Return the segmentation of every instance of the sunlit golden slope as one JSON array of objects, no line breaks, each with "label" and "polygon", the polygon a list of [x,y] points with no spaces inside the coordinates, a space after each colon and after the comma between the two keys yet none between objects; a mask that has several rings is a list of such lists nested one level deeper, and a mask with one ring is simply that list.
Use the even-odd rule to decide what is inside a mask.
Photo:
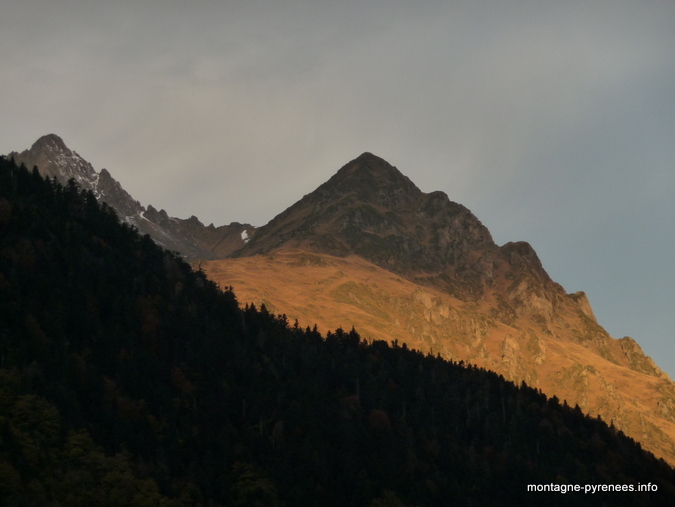
[{"label": "sunlit golden slope", "polygon": [[297,319],[302,327],[317,324],[321,331],[342,327],[348,330],[353,326],[367,339],[397,340],[411,347],[440,354],[447,358],[469,362],[498,372],[516,382],[524,381],[573,405],[577,404],[588,413],[600,416],[640,442],[650,450],[675,465],[675,384],[628,338],[613,340],[596,322],[584,293],[568,294],[548,311],[544,302],[531,297],[521,312],[512,313],[504,298],[523,296],[529,281],[504,278],[510,267],[503,264],[494,274],[495,282],[478,301],[463,301],[431,287],[418,285],[354,255],[341,257],[296,250],[281,249],[267,255],[202,262],[201,266],[212,279],[224,286],[233,286],[240,303],[265,304],[271,312],[287,315],[290,321]]},{"label": "sunlit golden slope", "polygon": [[374,155],[366,152],[339,169],[330,179],[255,231],[250,240],[229,259],[203,264],[207,274],[223,285],[233,286],[241,302],[265,303],[269,310],[311,327],[316,322],[322,330],[355,327],[365,338],[395,340],[412,347],[489,368],[516,382],[524,381],[602,418],[643,443],[649,449],[675,464],[675,386],[629,337],[615,341],[596,320],[585,293],[570,294],[549,277],[532,246],[522,241],[496,245],[486,227],[466,207],[452,201],[442,192],[424,193],[396,168]]}]

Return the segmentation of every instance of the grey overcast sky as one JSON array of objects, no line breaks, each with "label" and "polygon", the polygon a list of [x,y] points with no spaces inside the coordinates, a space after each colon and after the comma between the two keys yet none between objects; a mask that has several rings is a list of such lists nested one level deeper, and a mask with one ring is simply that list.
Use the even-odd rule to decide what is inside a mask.
[{"label": "grey overcast sky", "polygon": [[675,379],[675,2],[669,0],[553,1],[540,0],[458,1],[344,1],[0,0],[0,154],[27,149],[39,136],[53,132],[98,169],[107,168],[135,198],[181,218],[196,215],[206,224],[220,225],[234,221],[262,225],[330,177],[339,167],[368,150],[397,166],[425,192],[441,190],[473,211],[499,242],[526,240],[532,244],[550,275],[570,292],[586,290],[599,321],[616,339],[629,334]]}]

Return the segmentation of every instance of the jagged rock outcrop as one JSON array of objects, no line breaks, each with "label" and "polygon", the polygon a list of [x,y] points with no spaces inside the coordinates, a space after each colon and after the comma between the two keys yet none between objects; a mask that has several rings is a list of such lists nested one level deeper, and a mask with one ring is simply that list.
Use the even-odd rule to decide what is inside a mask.
[{"label": "jagged rock outcrop", "polygon": [[113,207],[122,218],[139,216],[144,212],[144,208],[139,202],[132,198],[130,194],[124,190],[119,182],[112,177],[108,170],[104,168],[100,171],[96,187],[93,190],[99,199]]},{"label": "jagged rock outcrop", "polygon": [[645,354],[637,342],[631,338],[626,336],[619,340],[622,350],[632,369],[653,376],[661,378],[669,378],[667,374],[662,371],[650,357]]},{"label": "jagged rock outcrop", "polygon": [[99,200],[111,206],[123,221],[137,228],[142,234],[148,234],[159,244],[169,250],[176,251],[190,260],[201,258],[210,259],[224,257],[245,245],[249,238],[255,234],[255,228],[248,224],[235,223],[218,227],[204,225],[194,216],[187,219],[169,217],[165,210],[158,211],[150,205],[146,208],[133,198],[105,167],[98,174],[90,163],[85,160],[76,152],[69,149],[60,137],[54,134],[49,134],[38,139],[31,148],[20,153],[12,152],[7,156],[29,168],[36,167],[43,176],[55,178],[64,185],[72,178],[83,190],[91,190]]},{"label": "jagged rock outcrop", "polygon": [[27,150],[20,153],[14,152],[9,153],[7,158],[14,158],[18,164],[23,164],[30,169],[37,166],[41,174],[46,177],[55,178],[61,183],[65,185],[71,178],[75,180],[81,188],[88,190],[95,190],[99,176],[90,163],[86,161],[75,152],[69,149],[60,137],[54,134],[50,134],[41,137]]}]

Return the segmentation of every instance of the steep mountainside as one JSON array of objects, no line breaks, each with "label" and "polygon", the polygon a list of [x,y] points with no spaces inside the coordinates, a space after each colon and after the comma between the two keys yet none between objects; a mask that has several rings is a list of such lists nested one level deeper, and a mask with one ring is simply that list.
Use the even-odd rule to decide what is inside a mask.
[{"label": "steep mountainside", "polygon": [[138,228],[141,233],[148,234],[159,244],[169,250],[178,252],[188,259],[203,258],[207,259],[222,258],[245,245],[245,238],[254,234],[255,228],[247,224],[234,223],[219,227],[205,226],[194,216],[188,219],[171,218],[164,210],[158,211],[150,205],[147,209],[131,197],[111,175],[108,170],[102,169],[98,174],[90,163],[68,148],[60,137],[51,134],[42,137],[36,141],[30,149],[20,153],[15,152],[9,153],[8,158],[14,158],[17,164],[23,164],[30,169],[36,166],[43,176],[55,178],[63,184],[72,178],[83,190],[92,190],[97,198],[111,206],[123,221]]},{"label": "steep mountainside", "polygon": [[325,329],[353,326],[371,338],[398,339],[416,347],[489,368],[517,382],[524,381],[608,420],[675,464],[675,385],[642,351],[632,338],[612,339],[597,321],[584,292],[569,294],[549,277],[531,246],[523,241],[496,246],[487,230],[467,208],[452,202],[442,192],[424,193],[387,162],[367,152],[339,170],[336,175],[261,228],[246,246],[233,254],[233,258],[202,264],[208,275],[220,283],[234,286],[242,299],[265,305],[304,324],[317,322]]},{"label": "steep mountainside", "polygon": [[464,298],[470,298],[482,292],[483,286],[489,283],[490,253],[497,248],[489,232],[471,212],[462,205],[450,201],[443,192],[423,193],[405,176],[385,161],[369,153],[365,153],[341,169],[328,181],[259,229],[253,239],[232,256],[239,257],[264,253],[281,248],[304,248],[317,252],[340,256],[356,254],[383,268],[416,281],[437,285]]},{"label": "steep mountainside", "polygon": [[207,259],[202,265],[210,276],[224,286],[234,285],[242,301],[261,303],[306,325],[319,324],[323,330],[354,326],[368,338],[396,339],[415,347],[489,368],[517,382],[523,381],[606,419],[656,453],[675,464],[675,385],[631,338],[612,339],[597,321],[584,292],[569,294],[549,277],[532,247],[523,241],[497,246],[488,231],[466,207],[450,201],[443,192],[423,193],[395,167],[367,152],[343,167],[332,178],[259,229],[236,222],[223,227],[203,226],[196,217],[181,221],[151,207],[144,208],[126,193],[104,168],[99,174],[55,135],[42,137],[28,152],[9,154],[18,161],[63,181],[71,178],[116,209],[121,218],[158,242],[192,260]]},{"label": "steep mountainside", "polygon": [[[514,385],[496,374],[383,342],[365,343],[356,332],[335,331],[324,336],[255,307],[240,308],[232,290],[221,291],[212,281],[126,224],[120,224],[110,207],[100,205],[91,191],[80,192],[74,184],[63,187],[0,157],[0,506],[33,505],[163,507],[305,505],[371,507],[381,506],[514,505],[674,505],[675,471],[619,431],[530,387]],[[594,491],[571,491],[570,485],[594,485]],[[552,492],[528,491],[528,485],[546,485]]]}]

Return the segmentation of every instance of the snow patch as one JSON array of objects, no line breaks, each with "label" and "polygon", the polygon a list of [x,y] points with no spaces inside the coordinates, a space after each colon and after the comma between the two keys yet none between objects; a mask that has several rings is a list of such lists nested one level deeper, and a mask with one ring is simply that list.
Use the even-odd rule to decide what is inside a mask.
[{"label": "snow patch", "polygon": [[241,239],[246,243],[248,243],[249,239],[250,239],[246,230],[243,230],[241,234]]}]

